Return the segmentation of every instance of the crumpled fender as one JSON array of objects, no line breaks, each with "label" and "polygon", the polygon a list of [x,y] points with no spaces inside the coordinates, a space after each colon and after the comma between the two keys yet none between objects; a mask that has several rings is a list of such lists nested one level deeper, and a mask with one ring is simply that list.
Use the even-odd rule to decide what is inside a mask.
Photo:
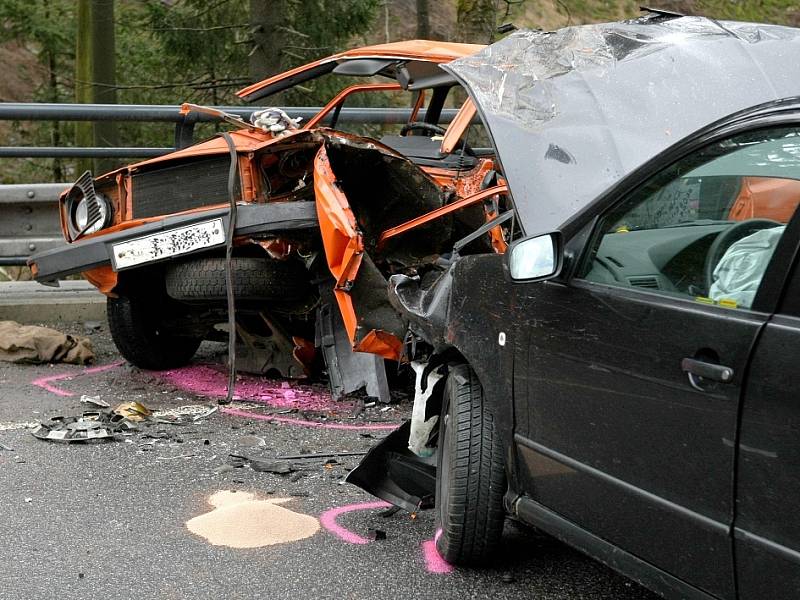
[{"label": "crumpled fender", "polygon": [[371,330],[359,340],[358,335],[358,320],[350,291],[355,281],[364,256],[364,239],[345,195],[337,183],[336,177],[332,170],[325,146],[322,145],[314,158],[314,186],[318,219],[328,267],[335,280],[334,294],[342,316],[344,324],[355,351],[373,353],[388,359],[398,359],[402,348],[402,342],[391,333],[379,330]]}]

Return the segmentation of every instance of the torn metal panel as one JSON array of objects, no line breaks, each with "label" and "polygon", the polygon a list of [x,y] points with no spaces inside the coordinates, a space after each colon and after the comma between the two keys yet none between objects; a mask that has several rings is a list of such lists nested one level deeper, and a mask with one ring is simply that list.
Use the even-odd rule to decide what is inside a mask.
[{"label": "torn metal panel", "polygon": [[422,278],[413,278],[403,275],[395,275],[391,277],[388,292],[389,301],[402,317],[409,325],[410,329],[436,349],[447,344],[445,336],[453,279],[452,275],[454,265],[452,264],[445,270],[438,273],[431,271]]},{"label": "torn metal panel", "polygon": [[493,137],[523,227],[528,234],[557,230],[572,215],[633,170],[699,128],[743,109],[798,94],[800,34],[797,29],[770,25],[722,22],[696,17],[669,19],[656,15],[632,21],[571,27],[552,32],[521,30],[475,54],[442,66],[461,80],[478,107]]},{"label": "torn metal panel", "polygon": [[385,403],[390,402],[390,393],[383,359],[378,355],[353,351],[348,335],[339,312],[333,304],[330,292],[323,292],[323,298],[327,299],[318,309],[316,329],[319,337],[316,344],[321,349],[327,368],[331,393],[334,399],[338,400],[348,394],[364,388],[367,395]]}]

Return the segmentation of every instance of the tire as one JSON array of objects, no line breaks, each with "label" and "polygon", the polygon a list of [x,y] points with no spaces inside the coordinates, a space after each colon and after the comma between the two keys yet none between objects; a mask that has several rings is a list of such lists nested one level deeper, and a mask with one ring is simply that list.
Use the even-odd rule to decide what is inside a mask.
[{"label": "tire", "polygon": [[451,368],[444,390],[442,413],[439,426],[439,444],[436,491],[436,546],[443,558],[452,564],[478,566],[490,563],[501,537],[505,519],[503,497],[506,491],[506,481],[502,448],[496,432],[492,415],[485,406],[481,385],[469,365],[458,365]]},{"label": "tire", "polygon": [[[267,258],[245,257],[232,257],[234,292],[236,298],[242,300],[256,300],[282,302],[292,302],[304,299],[308,296],[310,288],[308,273],[298,261],[279,261]],[[225,259],[221,257],[201,257],[179,262],[171,262],[166,269],[166,289],[169,296],[177,300],[188,302],[207,301],[222,302],[226,301]]]},{"label": "tire", "polygon": [[180,367],[188,364],[200,345],[202,338],[192,337],[184,337],[164,332],[160,325],[160,315],[164,314],[163,306],[140,299],[129,297],[107,298],[107,315],[112,338],[121,355],[128,361],[139,368],[150,370],[164,370]]}]

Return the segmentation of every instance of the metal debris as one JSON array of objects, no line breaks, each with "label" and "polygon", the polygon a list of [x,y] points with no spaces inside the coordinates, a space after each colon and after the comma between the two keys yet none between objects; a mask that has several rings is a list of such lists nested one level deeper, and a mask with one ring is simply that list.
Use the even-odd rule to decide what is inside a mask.
[{"label": "metal debris", "polygon": [[99,397],[84,395],[82,395],[80,399],[81,403],[87,404],[98,407],[105,408],[110,408],[110,404]]},{"label": "metal debris", "polygon": [[137,429],[136,423],[110,411],[101,412],[87,412],[77,417],[54,417],[50,423],[42,423],[30,433],[39,439],[68,443],[102,441],[114,440],[116,436],[131,432]]},{"label": "metal debris", "polygon": [[260,472],[266,472],[283,475],[291,473],[296,470],[291,463],[287,460],[272,459],[260,457],[254,457],[237,454],[229,454],[231,464],[235,467],[247,464],[255,471]]}]

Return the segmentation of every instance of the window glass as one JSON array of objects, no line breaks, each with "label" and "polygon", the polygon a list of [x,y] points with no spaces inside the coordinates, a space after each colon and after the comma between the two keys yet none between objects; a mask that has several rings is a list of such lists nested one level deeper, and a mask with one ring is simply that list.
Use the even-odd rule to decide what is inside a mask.
[{"label": "window glass", "polygon": [[782,128],[751,132],[712,145],[676,163],[655,177],[601,219],[595,243],[581,275],[587,280],[606,284],[645,289],[666,294],[688,297],[700,302],[732,308],[750,308],[770,259],[787,223],[800,203],[800,128]]}]

